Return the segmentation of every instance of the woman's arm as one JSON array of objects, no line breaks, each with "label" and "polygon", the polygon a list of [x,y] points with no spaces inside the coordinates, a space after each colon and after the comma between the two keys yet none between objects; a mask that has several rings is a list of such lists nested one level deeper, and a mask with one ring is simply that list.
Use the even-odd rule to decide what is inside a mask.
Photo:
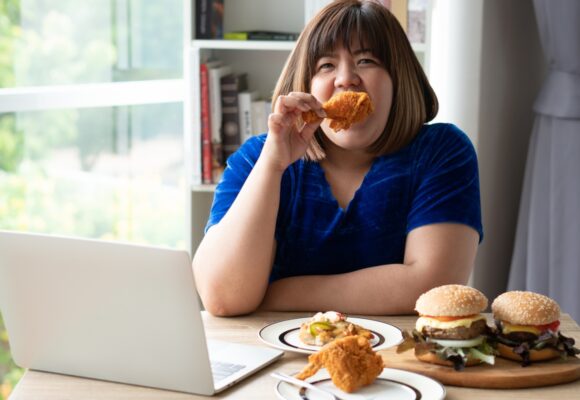
[{"label": "woman's arm", "polygon": [[262,300],[266,289],[273,259],[275,222],[278,209],[281,173],[273,171],[259,159],[229,210],[218,224],[210,228],[197,249],[193,262],[197,288],[206,309],[215,315],[226,315],[241,314],[253,311]]},{"label": "woman's arm", "polygon": [[379,315],[412,313],[416,300],[420,294],[433,287],[445,284],[467,282],[475,260],[479,237],[478,233],[467,225],[446,223],[440,223],[419,227],[410,232],[407,238],[404,263],[372,267],[344,274],[320,276],[302,276],[283,279],[270,284],[261,307],[266,310],[295,311],[324,311],[333,310],[353,314]]},{"label": "woman's arm", "polygon": [[269,117],[269,133],[259,158],[228,211],[219,223],[210,228],[197,250],[193,262],[193,266],[197,288],[206,309],[215,315],[223,316],[244,314],[254,311],[262,301],[267,289],[275,252],[275,228],[280,199],[281,178],[285,169],[303,155],[320,121],[298,128],[295,124],[302,111],[321,110],[321,105],[313,96],[303,93],[292,93],[287,96],[278,96],[273,112]]}]

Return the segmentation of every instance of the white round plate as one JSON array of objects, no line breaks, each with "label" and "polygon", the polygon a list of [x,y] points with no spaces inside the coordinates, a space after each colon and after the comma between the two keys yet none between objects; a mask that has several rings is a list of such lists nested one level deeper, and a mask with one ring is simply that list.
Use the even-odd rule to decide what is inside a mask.
[{"label": "white round plate", "polygon": [[[361,388],[353,393],[346,393],[335,387],[326,370],[322,370],[307,380],[315,385],[332,393],[340,400],[365,400],[369,399],[378,400],[440,400],[445,398],[446,392],[443,385],[431,378],[415,373],[397,369],[385,368],[373,384]],[[286,400],[328,400],[329,397],[312,390],[299,388],[291,384],[281,381],[276,384],[275,390],[279,399]]]},{"label": "white round plate", "polygon": [[[308,345],[302,342],[299,337],[299,333],[301,324],[310,320],[310,318],[300,318],[277,322],[266,326],[259,331],[259,335],[260,339],[270,346],[287,351],[307,354],[311,354],[320,350],[321,346],[316,346]],[[375,351],[386,349],[394,346],[402,342],[403,338],[401,330],[393,325],[378,321],[364,318],[348,317],[346,321],[351,322],[371,331],[374,337],[369,341]]]}]

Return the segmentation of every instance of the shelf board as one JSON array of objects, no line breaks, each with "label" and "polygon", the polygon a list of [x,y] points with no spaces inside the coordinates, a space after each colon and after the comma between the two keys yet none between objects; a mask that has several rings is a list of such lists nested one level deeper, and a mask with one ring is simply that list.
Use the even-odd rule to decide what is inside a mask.
[{"label": "shelf board", "polygon": [[[291,51],[297,42],[291,41],[273,41],[239,40],[192,40],[192,47],[202,49],[213,49],[236,50],[257,50],[280,51]],[[428,49],[424,43],[412,43],[413,50],[417,52],[424,52]]]},{"label": "shelf board", "polygon": [[215,190],[217,185],[215,184],[196,184],[192,185],[192,192],[202,192],[213,193]]},{"label": "shelf board", "polygon": [[206,49],[216,49],[239,50],[268,50],[289,51],[293,49],[296,43],[293,41],[267,41],[245,40],[193,40],[191,45],[195,48]]}]

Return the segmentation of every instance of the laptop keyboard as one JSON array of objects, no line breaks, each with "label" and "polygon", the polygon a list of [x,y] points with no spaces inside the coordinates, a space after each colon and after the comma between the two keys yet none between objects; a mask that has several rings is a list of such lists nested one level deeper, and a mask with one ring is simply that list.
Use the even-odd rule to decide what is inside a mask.
[{"label": "laptop keyboard", "polygon": [[242,365],[229,363],[216,361],[212,361],[211,366],[214,382],[218,382],[243,369],[246,366]]}]

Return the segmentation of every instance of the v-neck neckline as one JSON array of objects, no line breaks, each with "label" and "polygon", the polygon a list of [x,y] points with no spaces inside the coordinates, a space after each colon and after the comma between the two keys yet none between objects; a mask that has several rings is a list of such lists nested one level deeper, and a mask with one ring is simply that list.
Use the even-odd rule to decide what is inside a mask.
[{"label": "v-neck neckline", "polygon": [[372,162],[371,166],[365,174],[359,186],[355,191],[352,197],[348,202],[345,208],[341,207],[339,203],[332,190],[331,186],[326,177],[325,171],[320,162],[316,163],[322,181],[324,186],[324,189],[328,198],[335,205],[337,212],[342,215],[346,215],[352,209],[353,205],[357,199],[360,195],[360,193],[364,188],[367,182],[374,171],[380,157],[376,157]]}]

